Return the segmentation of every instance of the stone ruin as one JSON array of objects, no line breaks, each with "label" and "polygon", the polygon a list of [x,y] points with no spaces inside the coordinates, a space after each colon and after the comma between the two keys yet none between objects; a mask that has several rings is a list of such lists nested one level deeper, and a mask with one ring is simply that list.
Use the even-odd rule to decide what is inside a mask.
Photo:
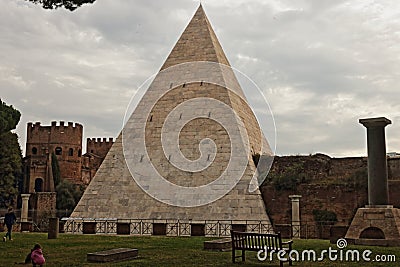
[{"label": "stone ruin", "polygon": [[364,125],[367,129],[368,166],[368,204],[363,208],[358,209],[345,236],[346,240],[351,244],[366,245],[391,246],[400,246],[400,209],[394,208],[389,204],[388,183],[388,177],[386,151],[385,138],[385,132],[384,128],[392,122],[389,119],[381,117],[379,118],[360,119],[360,123]]}]

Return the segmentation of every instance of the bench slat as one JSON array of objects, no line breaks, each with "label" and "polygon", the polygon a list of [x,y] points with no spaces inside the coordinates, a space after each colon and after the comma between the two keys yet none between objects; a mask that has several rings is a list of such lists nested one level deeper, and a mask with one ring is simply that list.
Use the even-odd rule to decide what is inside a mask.
[{"label": "bench slat", "polygon": [[[245,261],[245,251],[259,251],[265,248],[270,251],[274,249],[277,253],[280,250],[284,250],[289,253],[291,250],[293,241],[291,240],[287,242],[282,242],[281,235],[280,233],[275,234],[271,233],[265,234],[259,233],[245,232],[231,231],[232,249],[232,262],[235,263],[235,258],[240,257],[242,258],[242,261]],[[236,256],[235,251],[240,249],[242,252],[241,256]],[[284,262],[280,261],[280,266],[282,266]],[[289,264],[291,267],[292,263],[289,259]]]}]

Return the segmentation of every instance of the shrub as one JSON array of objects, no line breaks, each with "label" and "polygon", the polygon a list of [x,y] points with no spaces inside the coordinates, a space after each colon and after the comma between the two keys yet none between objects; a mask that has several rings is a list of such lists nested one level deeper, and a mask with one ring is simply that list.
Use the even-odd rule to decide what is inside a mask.
[{"label": "shrub", "polygon": [[335,212],[326,210],[327,209],[323,210],[314,209],[313,212],[314,220],[319,224],[331,224],[337,222],[337,216]]}]

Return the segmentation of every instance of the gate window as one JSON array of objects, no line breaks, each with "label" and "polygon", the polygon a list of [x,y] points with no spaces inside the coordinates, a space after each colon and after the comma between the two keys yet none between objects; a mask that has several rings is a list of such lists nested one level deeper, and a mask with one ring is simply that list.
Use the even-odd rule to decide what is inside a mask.
[{"label": "gate window", "polygon": [[56,155],[62,155],[62,148],[60,147],[56,147],[55,152]]},{"label": "gate window", "polygon": [[35,192],[43,192],[43,179],[41,178],[36,178],[35,181]]}]

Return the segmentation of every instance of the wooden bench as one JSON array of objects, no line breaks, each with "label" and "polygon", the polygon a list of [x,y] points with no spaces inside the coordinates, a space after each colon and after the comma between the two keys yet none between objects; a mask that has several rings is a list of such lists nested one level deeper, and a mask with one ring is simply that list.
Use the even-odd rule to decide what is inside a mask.
[{"label": "wooden bench", "polygon": [[[235,263],[235,259],[241,257],[243,262],[245,259],[245,251],[255,251],[266,250],[267,253],[273,251],[277,253],[282,250],[289,254],[292,249],[292,240],[285,242],[282,241],[280,233],[274,234],[265,234],[246,232],[231,231],[232,249],[232,262]],[[292,266],[292,262],[286,253],[285,258],[288,258],[289,266]],[[236,250],[241,250],[241,255],[236,256]],[[283,267],[283,261],[280,261],[280,266]]]}]

